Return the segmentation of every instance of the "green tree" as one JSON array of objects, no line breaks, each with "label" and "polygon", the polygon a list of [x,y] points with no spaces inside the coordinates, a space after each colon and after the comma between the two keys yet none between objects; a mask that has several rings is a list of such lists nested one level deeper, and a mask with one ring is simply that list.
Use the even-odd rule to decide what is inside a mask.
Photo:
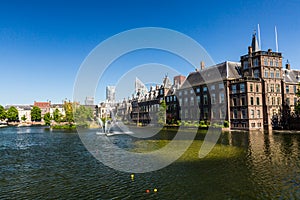
[{"label": "green tree", "polygon": [[61,121],[62,115],[58,109],[56,108],[54,112],[53,113],[53,120],[58,123],[62,122]]},{"label": "green tree", "polygon": [[0,107],[0,120],[5,120],[6,118],[6,112],[3,106],[1,104]]},{"label": "green tree", "polygon": [[27,119],[25,115],[24,114],[21,118],[22,121],[26,121]]},{"label": "green tree", "polygon": [[6,113],[8,121],[10,122],[14,121],[14,122],[18,121],[18,110],[13,106],[11,106],[7,111],[7,113]]},{"label": "green tree", "polygon": [[70,102],[66,102],[64,103],[65,115],[65,121],[69,123],[70,124],[72,124],[74,122],[73,111],[73,107],[74,105]]},{"label": "green tree", "polygon": [[164,100],[162,100],[162,102],[160,104],[159,110],[157,114],[158,116],[158,124],[163,125],[165,125],[166,121],[166,104]]},{"label": "green tree", "polygon": [[91,109],[89,108],[84,107],[86,106],[79,106],[79,107],[75,109],[74,116],[75,121],[77,126],[83,127],[87,127],[89,125],[93,118],[93,113]]},{"label": "green tree", "polygon": [[35,106],[34,105],[31,111],[31,121],[36,121],[34,122],[41,121],[42,117],[41,116],[41,109],[39,107]]},{"label": "green tree", "polygon": [[45,114],[43,120],[44,118],[44,121],[45,125],[49,126],[51,123],[51,118],[52,120],[50,113],[49,112]]}]

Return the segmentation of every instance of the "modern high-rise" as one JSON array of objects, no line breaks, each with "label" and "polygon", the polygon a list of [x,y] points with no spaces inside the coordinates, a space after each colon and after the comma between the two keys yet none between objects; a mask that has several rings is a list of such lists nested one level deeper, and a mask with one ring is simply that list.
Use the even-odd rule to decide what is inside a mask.
[{"label": "modern high-rise", "polygon": [[107,86],[106,89],[106,101],[109,102],[115,102],[115,86]]}]

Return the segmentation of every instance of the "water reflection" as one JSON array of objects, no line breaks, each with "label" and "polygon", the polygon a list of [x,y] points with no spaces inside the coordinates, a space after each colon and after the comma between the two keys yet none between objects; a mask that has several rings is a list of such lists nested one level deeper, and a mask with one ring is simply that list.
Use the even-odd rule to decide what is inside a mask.
[{"label": "water reflection", "polygon": [[[294,134],[268,134],[260,132],[224,132],[210,155],[202,160],[197,157],[204,133],[200,132],[186,156],[167,167],[161,170],[149,173],[135,175],[134,181],[130,179],[130,174],[115,171],[98,162],[84,147],[76,133],[56,132],[50,132],[40,127],[23,127],[21,128],[8,128],[0,130],[0,199],[42,199],[46,197],[54,199],[300,199],[300,135]],[[131,137],[122,135],[110,137],[98,136],[92,130],[87,132],[86,137],[93,137],[99,146],[109,141],[127,150],[136,150],[136,140]],[[145,148],[159,148],[175,136],[172,131],[165,131],[147,141]],[[145,190],[159,188],[157,193],[146,194]],[[109,146],[104,150],[109,151]]]}]

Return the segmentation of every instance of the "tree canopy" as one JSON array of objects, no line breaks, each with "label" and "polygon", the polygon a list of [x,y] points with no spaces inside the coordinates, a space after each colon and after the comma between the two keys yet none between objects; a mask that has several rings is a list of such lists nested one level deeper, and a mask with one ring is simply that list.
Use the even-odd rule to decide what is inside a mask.
[{"label": "tree canopy", "polygon": [[52,120],[50,113],[49,112],[45,114],[43,120],[44,118],[45,125],[49,126],[51,123],[51,118]]},{"label": "tree canopy", "polygon": [[77,126],[85,127],[89,125],[90,121],[92,121],[93,117],[93,113],[91,109],[81,105],[77,108],[76,108],[74,115],[75,121]]},{"label": "tree canopy", "polygon": [[58,123],[60,123],[62,119],[62,115],[58,109],[56,108],[53,113],[53,120]]},{"label": "tree canopy", "polygon": [[36,121],[34,122],[41,121],[42,117],[41,116],[41,109],[39,107],[35,106],[34,105],[31,111],[31,121]]},{"label": "tree canopy", "polygon": [[15,121],[14,122],[19,120],[18,115],[18,110],[13,106],[11,106],[8,110],[6,114],[8,115],[6,116],[9,122]]},{"label": "tree canopy", "polygon": [[6,118],[6,112],[3,106],[1,104],[0,107],[0,120],[5,120]]}]

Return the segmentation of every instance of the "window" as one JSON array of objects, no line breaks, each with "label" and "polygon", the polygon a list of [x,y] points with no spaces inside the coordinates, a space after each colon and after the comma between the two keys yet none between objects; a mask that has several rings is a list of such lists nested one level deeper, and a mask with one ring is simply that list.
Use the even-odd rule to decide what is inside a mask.
[{"label": "window", "polygon": [[243,65],[244,63],[244,69],[248,69],[249,65],[248,67],[248,61],[244,61]]},{"label": "window", "polygon": [[160,95],[163,95],[163,89],[160,89],[159,91]]},{"label": "window", "polygon": [[200,93],[200,87],[197,87],[196,89],[196,93]]},{"label": "window", "polygon": [[225,112],[222,108],[220,111],[220,119],[224,119],[226,116],[225,117]]},{"label": "window", "polygon": [[266,58],[264,58],[264,66],[267,66],[268,64],[268,59]]},{"label": "window", "polygon": [[175,95],[173,98],[175,102],[177,98],[177,97]]},{"label": "window", "polygon": [[257,118],[260,118],[260,110],[257,110]]},{"label": "window", "polygon": [[295,95],[297,93],[297,89],[296,85],[293,86],[294,91]]},{"label": "window", "polygon": [[286,103],[289,107],[290,105],[290,99],[288,98],[286,98]]},{"label": "window", "polygon": [[294,107],[297,103],[297,98],[295,96],[294,101]]},{"label": "window", "polygon": [[190,105],[193,106],[194,106],[194,97],[192,97],[194,96],[190,97]]},{"label": "window", "polygon": [[279,93],[280,93],[280,85],[278,84],[276,84],[276,92]]},{"label": "window", "polygon": [[182,107],[183,104],[182,103],[182,98],[179,98],[179,103]]},{"label": "window", "polygon": [[267,78],[268,78],[268,74],[269,72],[266,68],[265,71],[264,77]]},{"label": "window", "polygon": [[208,99],[207,95],[203,95],[203,104],[206,105],[208,104]]},{"label": "window", "polygon": [[250,92],[253,92],[253,84],[250,84]]},{"label": "window", "polygon": [[289,91],[289,86],[286,86],[286,92],[288,95]]},{"label": "window", "polygon": [[182,96],[182,91],[179,91],[179,96]]},{"label": "window", "polygon": [[256,98],[257,102],[256,101],[257,105],[260,105],[260,98],[258,97]]},{"label": "window", "polygon": [[166,102],[169,102],[169,97],[166,97]]},{"label": "window", "polygon": [[274,71],[272,69],[270,72],[270,77],[273,78],[274,78]]},{"label": "window", "polygon": [[270,66],[273,66],[273,59],[271,59],[270,62]]},{"label": "window", "polygon": [[205,85],[203,88],[203,92],[207,92],[207,87]]},{"label": "window", "polygon": [[247,117],[246,113],[246,109],[242,109],[242,117],[241,115],[242,119],[246,119]]},{"label": "window", "polygon": [[256,85],[256,92],[259,92],[259,85]]},{"label": "window", "polygon": [[240,85],[240,93],[244,93],[245,91],[245,84],[243,83],[241,84]]},{"label": "window", "polygon": [[215,104],[216,102],[216,95],[215,94],[211,94],[211,104]]},{"label": "window", "polygon": [[237,117],[238,113],[236,109],[234,109],[233,112],[233,118],[236,119],[237,119]]},{"label": "window", "polygon": [[276,71],[276,78],[280,78],[280,73],[278,69]]},{"label": "window", "polygon": [[258,66],[258,59],[256,57],[254,60],[254,67]]},{"label": "window", "polygon": [[275,105],[275,97],[272,97],[272,105]]},{"label": "window", "polygon": [[221,100],[218,102],[223,103],[225,102],[225,97],[223,92],[221,92],[219,96],[219,100]]},{"label": "window", "polygon": [[281,105],[281,98],[279,96],[277,99],[277,105]]},{"label": "window", "polygon": [[275,59],[275,67],[278,67],[278,61],[279,60]]},{"label": "window", "polygon": [[246,105],[246,101],[245,97],[242,97],[241,100],[241,105]]},{"label": "window", "polygon": [[270,92],[274,92],[274,84],[270,84]]},{"label": "window", "polygon": [[236,85],[232,85],[232,93],[235,94],[236,92]]},{"label": "window", "polygon": [[207,119],[208,117],[208,108],[204,108],[204,119]]},{"label": "window", "polygon": [[187,95],[187,90],[185,90],[184,93],[184,95]]},{"label": "window", "polygon": [[219,83],[219,89],[224,89],[224,84],[223,83]]},{"label": "window", "polygon": [[211,85],[211,90],[215,90],[215,85]]},{"label": "window", "polygon": [[259,69],[255,69],[254,72],[254,78],[259,78],[260,74]]},{"label": "window", "polygon": [[254,98],[252,97],[250,97],[250,105],[254,105]]},{"label": "window", "polygon": [[197,96],[196,99],[197,99],[197,103],[200,104],[200,96]]},{"label": "window", "polygon": [[233,98],[233,106],[237,106],[237,99],[235,98]]},{"label": "window", "polygon": [[193,94],[194,92],[194,90],[192,88],[190,91],[190,94]]},{"label": "window", "polygon": [[251,110],[251,118],[254,118],[254,110]]},{"label": "window", "polygon": [[188,105],[188,98],[186,96],[184,99],[184,105]]},{"label": "window", "polygon": [[261,127],[261,123],[257,123],[257,127]]},{"label": "window", "polygon": [[254,128],[255,127],[255,123],[251,123],[251,127]]}]

